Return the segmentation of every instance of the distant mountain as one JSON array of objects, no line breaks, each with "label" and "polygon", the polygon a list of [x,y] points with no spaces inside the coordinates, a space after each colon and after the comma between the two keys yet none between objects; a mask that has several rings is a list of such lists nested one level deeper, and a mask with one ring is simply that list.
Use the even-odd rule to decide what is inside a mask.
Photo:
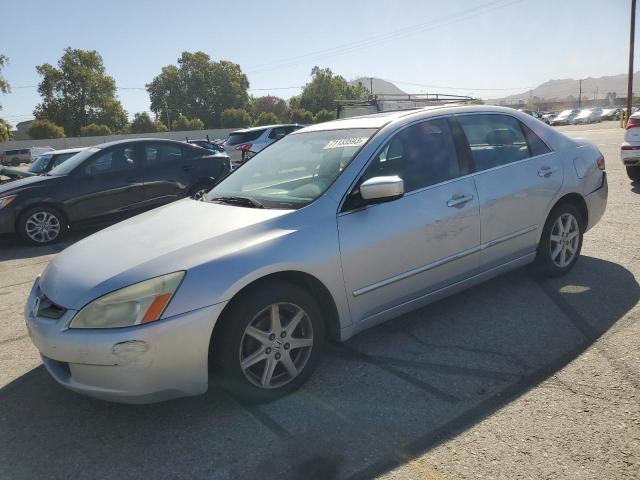
[{"label": "distant mountain", "polygon": [[[548,101],[557,100],[564,100],[571,96],[577,100],[580,88],[579,80],[575,79],[558,79],[556,80],[550,80],[538,86],[532,90],[502,98],[489,100],[490,102],[509,103],[526,102],[530,97],[537,97]],[[604,76],[596,78],[589,77],[582,80],[582,94],[583,98],[593,99],[595,94],[600,99],[604,98],[610,93],[615,93],[617,97],[626,97],[627,93],[627,74],[618,74],[620,75]],[[640,92],[640,72],[634,72],[633,88],[634,92]]]},{"label": "distant mountain", "polygon": [[[360,83],[369,90],[372,94],[395,94],[406,95],[406,92],[405,92],[392,83],[379,78],[373,78],[373,80],[369,77],[363,77],[356,79],[347,83],[354,85]],[[373,88],[371,91],[371,85]]]}]

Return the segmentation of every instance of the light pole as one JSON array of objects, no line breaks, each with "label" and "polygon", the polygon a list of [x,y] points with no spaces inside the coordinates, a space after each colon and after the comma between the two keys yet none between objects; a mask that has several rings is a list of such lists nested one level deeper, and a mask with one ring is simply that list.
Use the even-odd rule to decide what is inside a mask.
[{"label": "light pole", "polygon": [[630,35],[629,56],[628,86],[627,99],[627,105],[626,118],[628,119],[631,114],[632,105],[633,85],[633,77],[634,47],[635,25],[636,0],[632,0],[631,5]]}]

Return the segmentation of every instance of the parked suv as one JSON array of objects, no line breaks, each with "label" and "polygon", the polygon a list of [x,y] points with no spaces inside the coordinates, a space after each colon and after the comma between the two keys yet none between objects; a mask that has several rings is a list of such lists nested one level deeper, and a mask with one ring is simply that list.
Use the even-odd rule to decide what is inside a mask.
[{"label": "parked suv", "polygon": [[102,224],[122,219],[184,197],[199,199],[230,171],[230,162],[228,157],[177,141],[157,139],[138,139],[112,142],[85,149],[46,174],[17,180],[0,186],[0,233],[17,233],[24,240],[33,244],[47,244],[58,240],[68,229],[89,224]]},{"label": "parked suv", "polygon": [[30,163],[39,156],[49,151],[53,151],[53,147],[31,147],[31,148],[8,150],[4,152],[0,159],[0,164],[5,165],[18,166],[22,163]]},{"label": "parked suv", "polygon": [[234,165],[238,165],[244,163],[248,157],[257,153],[272,143],[297,130],[303,128],[303,125],[293,124],[287,125],[274,125],[257,127],[239,130],[232,132],[224,143],[224,147],[227,153],[230,157]]},{"label": "parked suv", "polygon": [[9,181],[32,176],[45,174],[55,167],[59,165],[86,148],[71,148],[73,149],[54,150],[46,153],[35,158],[27,170],[9,167],[0,167],[0,183],[3,183],[3,176],[10,180]]},{"label": "parked suv", "polygon": [[28,329],[48,371],[58,382],[74,391],[109,400],[142,403],[205,392],[212,372],[224,387],[252,400],[269,401],[296,389],[308,378],[318,361],[326,338],[341,341],[377,324],[515,268],[534,262],[540,273],[555,277],[569,272],[579,259],[584,233],[599,221],[605,210],[608,192],[603,155],[589,140],[573,140],[528,115],[511,109],[483,105],[399,111],[317,124],[293,133],[262,151],[212,189],[204,202],[179,201],[125,221],[78,242],[57,255],[34,285],[25,308]]}]

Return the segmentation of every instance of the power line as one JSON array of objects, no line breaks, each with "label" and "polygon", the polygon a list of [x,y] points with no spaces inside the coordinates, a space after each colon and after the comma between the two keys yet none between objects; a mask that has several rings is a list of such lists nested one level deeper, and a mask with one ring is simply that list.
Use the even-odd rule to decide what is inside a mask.
[{"label": "power line", "polygon": [[496,0],[436,20],[415,25],[401,28],[388,33],[366,38],[359,41],[343,44],[338,46],[268,63],[255,66],[254,70],[248,69],[247,73],[258,73],[281,68],[298,64],[305,60],[324,58],[340,55],[367,48],[405,37],[414,35],[417,33],[448,25],[474,17],[481,13],[497,10],[523,1],[525,0],[513,0],[505,2],[507,0]]}]

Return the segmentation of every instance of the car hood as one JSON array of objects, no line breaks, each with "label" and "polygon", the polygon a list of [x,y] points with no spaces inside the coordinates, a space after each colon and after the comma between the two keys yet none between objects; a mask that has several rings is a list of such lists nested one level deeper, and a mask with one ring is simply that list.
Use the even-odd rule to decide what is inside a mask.
[{"label": "car hood", "polygon": [[23,178],[34,176],[37,174],[28,171],[22,170],[15,168],[0,167],[0,176]]},{"label": "car hood", "polygon": [[185,199],[150,211],[119,223],[77,242],[56,256],[42,275],[40,285],[44,293],[54,302],[66,308],[79,309],[94,299],[117,289],[164,274],[189,269],[274,238],[286,232],[277,228],[277,218],[294,212],[290,210],[258,209],[239,207]]},{"label": "car hood", "polygon": [[30,176],[7,183],[0,186],[0,196],[17,193],[22,190],[32,187],[42,185],[49,182],[55,181],[61,177],[38,175]]}]

